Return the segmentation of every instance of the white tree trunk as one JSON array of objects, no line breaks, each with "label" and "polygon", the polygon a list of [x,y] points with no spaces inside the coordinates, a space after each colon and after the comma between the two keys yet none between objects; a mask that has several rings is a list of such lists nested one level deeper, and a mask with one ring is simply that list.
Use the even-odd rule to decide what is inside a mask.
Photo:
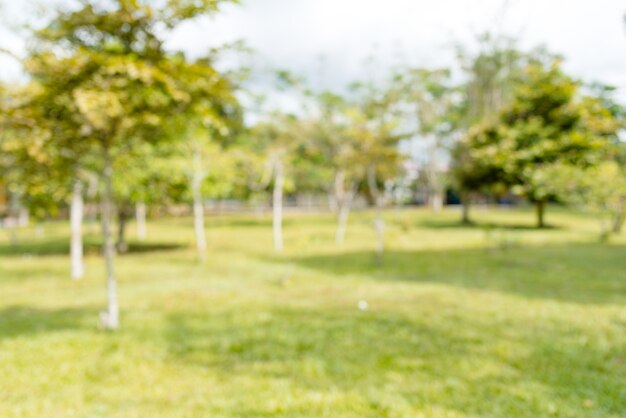
[{"label": "white tree trunk", "polygon": [[18,214],[18,226],[21,227],[25,227],[29,225],[29,222],[30,218],[28,209],[21,207],[20,208]]},{"label": "white tree trunk", "polygon": [[194,225],[198,255],[198,259],[202,261],[206,259],[206,251],[207,247],[204,223],[204,208],[201,190],[201,188],[203,177],[201,167],[201,158],[199,153],[194,154],[194,170],[192,182],[193,211],[194,217]]},{"label": "white tree trunk", "polygon": [[136,217],[137,237],[140,241],[144,241],[147,235],[146,218],[146,205],[143,201],[136,204],[136,209],[135,213]]},{"label": "white tree trunk", "polygon": [[336,243],[341,245],[344,241],[347,228],[347,223],[355,191],[353,185],[346,192],[345,187],[345,172],[340,169],[335,178],[335,200],[337,208],[338,223],[336,233]]},{"label": "white tree trunk", "polygon": [[84,274],[82,225],[84,212],[84,207],[82,191],[82,183],[77,180],[74,183],[70,211],[71,244],[70,246],[71,268],[71,275],[72,279],[77,280],[83,278]]},{"label": "white tree trunk", "polygon": [[19,241],[18,236],[18,229],[20,225],[20,215],[21,211],[20,200],[18,193],[12,192],[9,204],[9,216],[5,219],[4,226],[8,229],[9,233],[9,240],[11,246],[17,246]]},{"label": "white tree trunk", "polygon": [[273,200],[273,233],[274,247],[276,252],[283,252],[282,220],[283,216],[283,198],[284,176],[284,169],[281,161],[277,160],[275,164],[274,177]]},{"label": "white tree trunk", "polygon": [[444,193],[438,190],[436,190],[432,193],[431,198],[431,207],[434,212],[438,213],[442,211],[444,204]]},{"label": "white tree trunk", "polygon": [[347,228],[347,224],[350,211],[350,202],[345,202],[340,205],[339,209],[338,218],[338,224],[336,234],[336,243],[341,244],[345,241],[345,237]]},{"label": "white tree trunk", "polygon": [[376,253],[378,262],[382,261],[384,250],[384,222],[382,218],[382,208],[384,204],[382,193],[379,191],[376,179],[376,174],[374,169],[370,167],[368,170],[368,185],[376,206],[374,224],[376,235]]},{"label": "white tree trunk", "polygon": [[17,246],[19,242],[17,221],[16,222],[13,218],[9,218],[9,220],[5,221],[5,228],[7,228],[9,233],[9,242],[12,247],[13,247]]},{"label": "white tree trunk", "polygon": [[330,211],[334,213],[338,211],[338,204],[335,191],[328,193],[328,206]]},{"label": "white tree trunk", "polygon": [[119,328],[119,307],[117,297],[116,280],[114,274],[114,259],[115,249],[112,231],[113,201],[112,172],[112,166],[110,157],[107,149],[105,156],[104,180],[105,188],[102,199],[101,215],[104,246],[104,254],[106,266],[107,284],[107,311],[101,312],[101,321],[102,325],[105,329],[114,330]]},{"label": "white tree trunk", "polygon": [[376,252],[378,259],[381,260],[384,252],[384,222],[382,218],[382,213],[380,205],[377,203],[376,213],[376,217],[374,223],[376,234],[377,239]]}]

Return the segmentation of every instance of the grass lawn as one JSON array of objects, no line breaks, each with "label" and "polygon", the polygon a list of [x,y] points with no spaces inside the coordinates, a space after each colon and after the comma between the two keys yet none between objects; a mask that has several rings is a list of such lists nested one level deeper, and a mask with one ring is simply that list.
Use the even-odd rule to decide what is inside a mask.
[{"label": "grass lawn", "polygon": [[[532,228],[534,217],[530,210],[475,211],[478,226],[459,227],[454,209],[436,215],[424,210],[387,211],[386,254],[382,264],[375,263],[371,213],[353,215],[344,246],[334,244],[334,221],[331,215],[288,215],[285,224],[285,254],[278,256],[272,252],[270,217],[236,216],[207,217],[208,259],[202,266],[195,261],[191,219],[158,220],[149,224],[149,240],[144,243],[131,241],[131,252],[116,258],[123,328],[114,334],[97,329],[98,311],[105,306],[103,263],[98,255],[96,227],[88,237],[87,276],[80,282],[70,281],[66,223],[45,224],[43,231],[23,230],[17,247],[9,247],[6,232],[0,230],[0,417],[565,417],[626,417],[626,235],[601,244],[595,219],[550,208],[546,217],[554,227],[539,231]],[[359,301],[367,301],[367,310],[358,309]]]}]

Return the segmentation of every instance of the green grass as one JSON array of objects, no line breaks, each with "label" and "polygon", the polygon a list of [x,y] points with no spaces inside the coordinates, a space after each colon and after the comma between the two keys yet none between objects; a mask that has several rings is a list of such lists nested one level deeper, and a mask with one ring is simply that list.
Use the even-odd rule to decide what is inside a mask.
[{"label": "green grass", "polygon": [[[122,314],[122,329],[114,334],[98,330],[97,317],[105,302],[102,260],[98,256],[97,228],[87,237],[87,275],[80,283],[69,280],[67,226],[63,223],[45,224],[43,232],[30,229],[21,232],[20,245],[11,249],[4,231],[0,231],[0,417],[626,417],[626,237],[618,237],[607,243],[599,243],[597,222],[585,216],[551,210],[547,215],[554,228],[534,230],[531,210],[476,211],[477,227],[459,227],[454,210],[435,215],[423,210],[387,211],[386,252],[382,265],[375,262],[371,214],[361,213],[352,217],[346,244],[338,248],[334,243],[334,221],[330,215],[291,215],[285,221],[286,254],[277,257],[272,250],[269,217],[239,216],[207,217],[208,260],[202,266],[195,261],[191,219],[160,220],[149,225],[149,242],[132,242],[131,252],[116,259]],[[369,302],[368,310],[357,309],[360,299]]]}]

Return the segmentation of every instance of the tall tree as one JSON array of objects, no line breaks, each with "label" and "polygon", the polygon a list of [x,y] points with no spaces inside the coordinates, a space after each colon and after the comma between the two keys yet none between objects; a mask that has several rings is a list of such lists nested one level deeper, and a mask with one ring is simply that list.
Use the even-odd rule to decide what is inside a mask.
[{"label": "tall tree", "polygon": [[326,170],[320,176],[328,183],[327,188],[337,214],[337,227],[335,237],[337,244],[341,244],[345,239],[349,214],[359,186],[362,181],[361,167],[357,152],[357,139],[355,135],[349,135],[349,123],[350,119],[348,113],[349,105],[345,98],[331,92],[327,91],[317,95],[318,115],[311,120],[311,132],[307,140],[307,148],[309,152],[309,157],[317,162],[318,166]]},{"label": "tall tree", "polygon": [[394,83],[399,90],[407,106],[405,113],[405,123],[409,121],[409,127],[414,134],[412,139],[422,152],[418,155],[412,155],[423,167],[421,171],[423,183],[427,187],[429,203],[434,211],[439,211],[443,207],[447,183],[446,174],[446,168],[448,152],[451,147],[455,125],[451,119],[458,91],[452,86],[450,70],[445,68],[432,69],[405,67],[396,75]]},{"label": "tall tree", "polygon": [[470,223],[470,207],[473,195],[498,188],[498,184],[491,172],[491,168],[480,166],[481,161],[471,158],[468,143],[468,136],[476,125],[480,124],[486,119],[495,118],[502,107],[511,100],[515,80],[520,76],[520,71],[529,59],[541,58],[546,53],[542,51],[534,51],[530,54],[520,51],[512,38],[494,36],[488,33],[478,37],[477,51],[473,53],[468,46],[459,46],[457,50],[459,63],[466,80],[457,88],[461,98],[448,117],[457,133],[459,140],[453,145],[451,171],[453,182],[459,192],[463,208],[462,213],[462,223]]},{"label": "tall tree", "polygon": [[280,254],[284,249],[283,234],[283,209],[285,192],[293,188],[294,166],[297,156],[297,149],[302,143],[302,133],[300,121],[295,115],[276,111],[266,116],[265,120],[257,124],[251,132],[250,148],[264,157],[264,172],[262,176],[261,186],[270,185],[272,193],[272,223],[274,250]]},{"label": "tall tree", "polygon": [[218,0],[191,1],[183,0],[172,0],[154,5],[150,2],[121,0],[83,3],[79,9],[67,12],[59,11],[44,29],[36,33],[36,43],[28,58],[26,68],[31,76],[38,84],[42,93],[34,102],[39,104],[46,119],[51,122],[62,121],[67,130],[66,135],[50,137],[59,150],[75,150],[78,145],[98,161],[104,187],[101,197],[101,216],[107,276],[107,310],[101,314],[102,326],[108,329],[119,328],[119,310],[113,260],[115,251],[112,230],[114,190],[113,186],[115,159],[142,144],[169,140],[162,131],[169,118],[189,101],[188,93],[177,82],[182,68],[186,68],[184,56],[166,51],[163,45],[163,28],[172,29],[184,21],[203,14],[214,12],[222,2]]},{"label": "tall tree", "polygon": [[606,157],[611,141],[615,137],[618,126],[610,111],[596,98],[585,96],[581,93],[578,83],[562,71],[558,60],[549,64],[533,63],[526,68],[520,81],[516,86],[511,103],[504,108],[497,119],[484,125],[473,133],[469,145],[472,158],[495,171],[499,182],[508,186],[516,193],[526,198],[536,206],[537,227],[545,227],[545,209],[547,201],[557,197],[550,186],[551,178],[547,173],[550,166],[560,164],[584,167],[596,165]]},{"label": "tall tree", "polygon": [[399,147],[400,141],[410,135],[402,129],[400,115],[401,115],[402,97],[399,91],[392,85],[379,85],[370,81],[363,83],[354,83],[353,88],[355,95],[354,103],[347,113],[349,120],[348,134],[356,145],[356,151],[361,169],[361,177],[367,186],[368,197],[375,208],[375,217],[374,224],[376,235],[376,252],[378,261],[382,260],[384,249],[384,222],[382,216],[382,211],[389,202],[394,179],[398,177],[401,165],[405,158]]}]

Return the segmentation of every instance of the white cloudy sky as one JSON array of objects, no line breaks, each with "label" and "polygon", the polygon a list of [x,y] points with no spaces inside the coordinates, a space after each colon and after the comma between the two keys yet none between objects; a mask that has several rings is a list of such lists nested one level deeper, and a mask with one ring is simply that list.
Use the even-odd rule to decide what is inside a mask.
[{"label": "white cloudy sky", "polygon": [[[488,30],[519,37],[525,47],[545,43],[551,51],[564,54],[568,71],[583,79],[601,81],[619,86],[626,94],[626,32],[624,22],[626,0],[353,0],[244,0],[240,6],[227,6],[221,15],[186,25],[171,37],[169,45],[197,52],[220,43],[242,39],[257,51],[267,66],[288,69],[306,75],[317,87],[335,87],[366,75],[371,69],[363,63],[365,57],[375,52],[379,57],[380,67],[403,61],[427,66],[448,65],[452,57],[450,46],[456,42],[469,42],[475,34]],[[0,58],[0,78],[11,79],[19,75],[19,67],[5,58]],[[0,29],[0,48],[21,49],[21,41]],[[0,0],[4,5],[3,20],[9,20],[16,9],[14,0]],[[324,64],[319,63],[323,54]]]},{"label": "white cloudy sky", "polygon": [[[544,43],[552,50],[565,56],[568,69],[577,76],[626,87],[626,32],[624,22],[626,1],[620,0],[365,0],[245,0],[242,6],[226,8],[225,13],[212,21],[208,20],[192,24],[175,34],[171,44],[199,51],[215,40],[230,41],[241,38],[260,53],[270,65],[308,74],[312,82],[323,85],[347,81],[363,76],[368,69],[362,64],[365,57],[376,51],[383,63],[404,60],[426,65],[444,65],[452,59],[450,44],[470,41],[475,34],[490,30],[519,37],[525,47]],[[324,66],[320,65],[319,55],[325,55]]]}]

